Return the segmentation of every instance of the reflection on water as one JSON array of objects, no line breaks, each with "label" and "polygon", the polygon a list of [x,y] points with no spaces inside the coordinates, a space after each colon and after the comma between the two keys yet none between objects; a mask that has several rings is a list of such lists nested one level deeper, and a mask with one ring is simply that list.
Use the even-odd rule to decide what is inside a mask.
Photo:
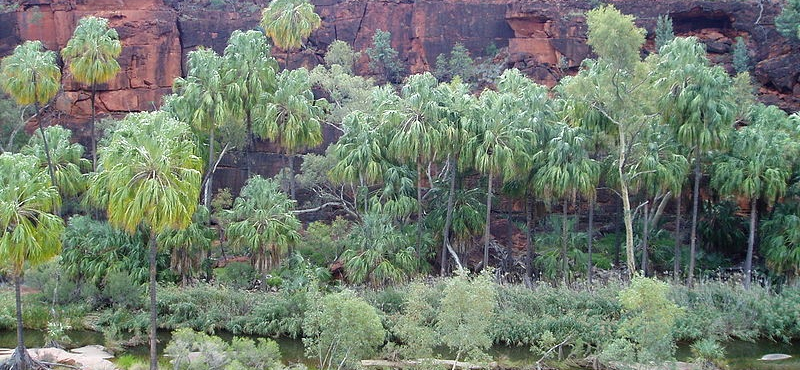
[{"label": "reflection on water", "polygon": [[[726,350],[727,360],[730,370],[800,370],[800,341],[792,344],[763,341],[753,342],[733,341],[724,344]],[[514,367],[523,368],[532,364],[539,359],[525,347],[494,346],[490,351],[492,357],[503,364]],[[287,364],[302,363],[311,368],[316,368],[314,360],[305,358],[303,345],[301,339],[281,338],[274,339],[280,346],[283,362]],[[67,348],[74,348],[92,344],[104,344],[104,339],[101,333],[83,330],[74,330],[67,332],[72,341]],[[24,334],[26,346],[31,347],[37,347],[44,344],[44,332],[25,329]],[[0,348],[13,348],[16,344],[16,331],[0,331]],[[138,357],[146,362],[149,354],[147,344],[126,348],[125,353]],[[792,359],[770,362],[757,360],[762,356],[771,353],[782,353],[792,355]],[[688,361],[691,357],[689,345],[684,344],[678,346],[677,359],[683,361]],[[166,331],[159,331],[158,335],[159,343],[159,351],[163,351],[172,336]],[[229,342],[234,336],[227,332],[218,332],[214,334]]]}]

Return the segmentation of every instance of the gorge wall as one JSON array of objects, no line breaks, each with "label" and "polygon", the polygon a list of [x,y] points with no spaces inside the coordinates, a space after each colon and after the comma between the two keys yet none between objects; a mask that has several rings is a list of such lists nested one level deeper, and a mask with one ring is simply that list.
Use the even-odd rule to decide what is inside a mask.
[{"label": "gorge wall", "polygon": [[[602,1],[590,0],[312,0],[324,23],[311,37],[306,49],[290,55],[289,66],[312,65],[320,62],[325,49],[335,39],[346,41],[359,51],[369,47],[375,30],[380,29],[392,32],[392,42],[411,73],[430,69],[438,54],[449,52],[455,42],[461,42],[476,56],[484,55],[487,45],[493,44],[502,49],[496,61],[524,71],[539,82],[552,85],[565,73],[575,72],[583,59],[592,56],[585,37],[587,27],[583,13]],[[153,109],[158,106],[161,96],[170,92],[173,79],[182,74],[182,65],[187,52],[199,46],[210,47],[221,53],[232,30],[257,28],[261,10],[268,2],[263,0],[0,0],[0,57],[9,54],[15,45],[29,39],[40,39],[49,49],[58,50],[64,47],[79,19],[87,14],[106,17],[119,33],[124,48],[119,61],[123,71],[112,81],[99,87],[98,108],[100,112],[114,114]],[[648,30],[648,48],[652,49],[656,17],[667,13],[672,17],[677,35],[696,35],[706,44],[712,60],[730,67],[732,46],[738,35],[746,40],[754,67],[752,72],[762,100],[791,111],[800,110],[800,47],[779,35],[772,24],[781,9],[780,2],[771,0],[724,0],[708,1],[686,0],[608,0],[623,12],[635,15],[638,24]],[[51,115],[85,139],[90,110],[86,87],[74,82],[65,69],[62,90],[51,108]],[[362,58],[357,69],[365,73],[367,60]],[[273,158],[260,158],[259,163],[270,162],[278,164]],[[283,59],[283,53],[277,50],[274,55]]]}]

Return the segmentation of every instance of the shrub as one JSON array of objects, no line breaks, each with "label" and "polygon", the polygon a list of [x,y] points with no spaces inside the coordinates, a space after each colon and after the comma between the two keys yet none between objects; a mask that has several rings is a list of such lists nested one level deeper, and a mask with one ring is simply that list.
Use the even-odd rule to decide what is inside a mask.
[{"label": "shrub", "polygon": [[103,289],[103,294],[115,305],[132,309],[139,309],[144,308],[144,295],[145,291],[142,285],[132,283],[132,279],[129,273],[125,271],[109,271],[105,279],[105,285]]},{"label": "shrub", "polygon": [[370,357],[375,353],[377,347],[384,343],[385,332],[377,312],[372,306],[349,290],[340,292],[329,294],[319,299],[313,300],[318,303],[307,313],[303,326],[305,336],[303,340],[307,356],[318,359],[319,369],[339,368],[343,365],[348,368],[352,368],[356,366],[358,360]]},{"label": "shrub", "polygon": [[256,279],[257,275],[255,270],[249,262],[231,262],[224,267],[215,270],[214,274],[219,283],[228,287],[236,289],[246,289],[251,288],[254,280]]},{"label": "shrub", "polygon": [[487,270],[482,274],[469,279],[466,270],[460,270],[456,275],[447,281],[437,320],[436,327],[444,345],[456,352],[456,360],[463,356],[469,359],[481,361],[489,358],[485,352],[492,344],[490,329],[493,313],[497,302],[495,286],[491,279],[491,271]]}]

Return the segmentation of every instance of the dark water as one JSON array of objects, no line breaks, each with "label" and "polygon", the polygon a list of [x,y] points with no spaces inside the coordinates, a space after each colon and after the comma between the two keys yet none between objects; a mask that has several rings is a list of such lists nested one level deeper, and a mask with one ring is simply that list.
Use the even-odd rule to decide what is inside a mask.
[{"label": "dark water", "polygon": [[[767,341],[750,342],[732,341],[724,344],[729,370],[800,370],[800,341],[791,344]],[[522,368],[530,365],[538,360],[538,356],[534,356],[527,347],[518,347],[496,346],[490,350],[490,355],[501,364],[512,367]],[[301,339],[281,338],[274,339],[280,347],[284,363],[288,364],[297,363],[303,363],[311,368],[315,367],[315,361],[305,358],[303,346]],[[104,339],[101,333],[83,330],[74,330],[67,333],[72,341],[68,348],[74,348],[92,344],[104,344]],[[44,344],[44,332],[25,329],[24,334],[27,347],[37,347]],[[0,348],[13,348],[16,344],[16,331],[0,331]],[[148,349],[147,345],[127,347],[124,354],[129,354],[146,361],[148,357]],[[762,356],[771,353],[782,353],[792,355],[791,359],[771,362],[757,360]],[[680,345],[676,357],[681,361],[689,361],[691,354],[688,345]],[[168,331],[160,331],[158,335],[159,341],[159,351],[163,349],[172,337]],[[225,332],[219,332],[215,334],[228,342],[233,338],[232,334]]]}]

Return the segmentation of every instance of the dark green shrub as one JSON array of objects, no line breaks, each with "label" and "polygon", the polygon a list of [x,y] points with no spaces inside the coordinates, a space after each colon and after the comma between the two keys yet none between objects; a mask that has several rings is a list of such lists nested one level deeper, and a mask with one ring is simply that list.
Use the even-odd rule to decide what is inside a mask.
[{"label": "dark green shrub", "polygon": [[236,289],[246,289],[251,288],[253,283],[257,276],[255,269],[247,262],[231,262],[222,268],[215,269],[214,275],[216,276],[217,282],[228,287]]}]

